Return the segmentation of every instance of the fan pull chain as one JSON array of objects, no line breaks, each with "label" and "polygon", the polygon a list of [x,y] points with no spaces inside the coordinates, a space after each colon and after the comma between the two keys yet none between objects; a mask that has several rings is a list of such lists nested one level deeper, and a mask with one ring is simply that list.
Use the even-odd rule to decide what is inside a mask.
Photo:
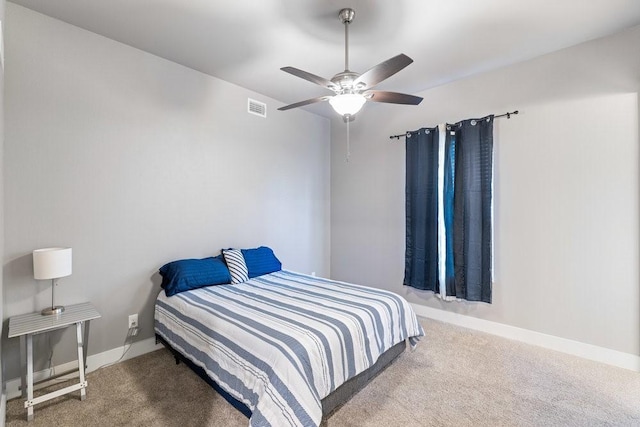
[{"label": "fan pull chain", "polygon": [[346,122],[347,130],[347,147],[346,162],[349,163],[350,159],[350,132],[349,117]]}]

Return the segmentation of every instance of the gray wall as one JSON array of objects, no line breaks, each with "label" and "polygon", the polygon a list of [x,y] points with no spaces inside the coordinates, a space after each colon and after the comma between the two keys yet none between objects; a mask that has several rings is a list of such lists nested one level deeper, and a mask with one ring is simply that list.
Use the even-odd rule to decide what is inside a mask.
[{"label": "gray wall", "polygon": [[[7,8],[7,78],[6,97],[5,194],[4,317],[42,309],[50,302],[50,283],[33,280],[31,250],[58,244],[74,248],[73,276],[61,279],[56,295],[61,304],[92,301],[104,317],[92,322],[89,353],[93,354],[122,346],[127,330],[127,315],[140,313],[141,339],[153,336],[153,302],[160,289],[159,266],[174,259],[217,255],[222,247],[271,246],[287,269],[329,275],[329,178],[330,121],[304,111],[278,112],[276,101],[10,3]],[[72,335],[39,337],[35,353],[40,355],[36,369],[46,367],[49,338],[54,349],[53,365],[73,360]],[[9,378],[18,377],[17,340],[4,342]],[[247,113],[247,96],[268,103],[267,120]]]},{"label": "gray wall", "polygon": [[[331,199],[331,277],[397,291],[413,303],[472,316],[633,354],[640,355],[640,312],[638,206],[638,92],[640,76],[640,26],[630,31],[560,51],[531,61],[438,87],[419,94],[425,98],[419,107],[367,105],[351,127],[351,161],[345,163],[345,129],[337,120],[332,127]],[[404,267],[404,187],[405,159],[404,140],[390,141],[388,136],[444,122],[516,110],[522,115],[496,121],[495,176],[495,265],[494,304],[443,302],[429,293],[402,286]]]}]

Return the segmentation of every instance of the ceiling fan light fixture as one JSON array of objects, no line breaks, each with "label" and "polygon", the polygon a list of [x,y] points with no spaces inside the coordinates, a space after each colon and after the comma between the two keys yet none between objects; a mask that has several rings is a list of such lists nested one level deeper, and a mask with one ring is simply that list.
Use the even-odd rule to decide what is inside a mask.
[{"label": "ceiling fan light fixture", "polygon": [[363,95],[359,94],[343,94],[337,95],[329,99],[329,103],[336,112],[342,116],[348,115],[352,116],[359,112],[362,107],[366,101],[366,99]]}]

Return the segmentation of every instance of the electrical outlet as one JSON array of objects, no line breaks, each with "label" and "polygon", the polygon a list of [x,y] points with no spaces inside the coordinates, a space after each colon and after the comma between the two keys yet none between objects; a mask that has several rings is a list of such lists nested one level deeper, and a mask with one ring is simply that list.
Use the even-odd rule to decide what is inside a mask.
[{"label": "electrical outlet", "polygon": [[138,327],[138,315],[137,313],[135,314],[129,315],[128,321],[129,329]]},{"label": "electrical outlet", "polygon": [[316,272],[314,271],[313,271],[310,273],[312,274],[310,275],[315,277],[316,276]]}]

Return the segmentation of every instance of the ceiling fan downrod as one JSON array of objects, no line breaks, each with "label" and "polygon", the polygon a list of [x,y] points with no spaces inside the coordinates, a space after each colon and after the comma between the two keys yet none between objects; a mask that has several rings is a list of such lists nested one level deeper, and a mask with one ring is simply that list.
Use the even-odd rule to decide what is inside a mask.
[{"label": "ceiling fan downrod", "polygon": [[338,14],[340,21],[344,24],[345,30],[345,72],[349,72],[349,25],[353,20],[355,16],[355,11],[350,8],[345,8],[340,10],[339,15]]}]

